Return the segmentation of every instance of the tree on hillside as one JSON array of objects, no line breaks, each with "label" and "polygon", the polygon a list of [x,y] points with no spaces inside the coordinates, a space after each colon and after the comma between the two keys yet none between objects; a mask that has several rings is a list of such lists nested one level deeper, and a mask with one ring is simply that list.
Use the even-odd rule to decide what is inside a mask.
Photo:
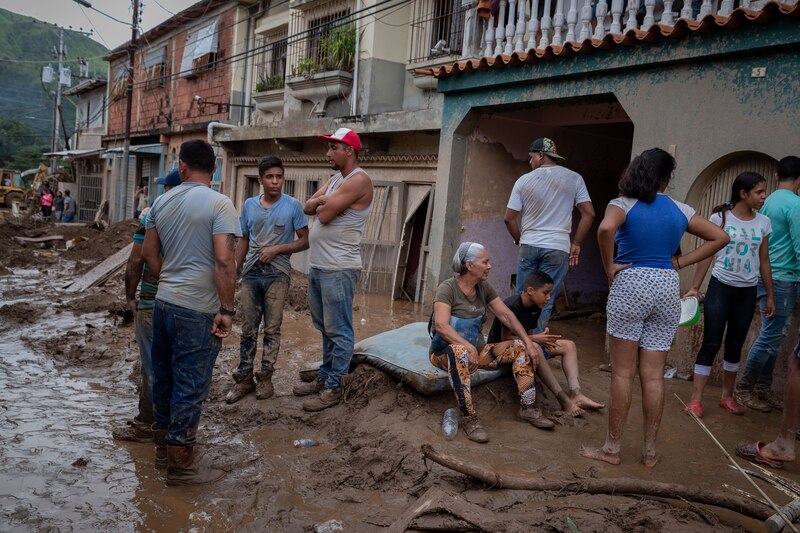
[{"label": "tree on hillside", "polygon": [[42,153],[49,151],[50,147],[45,138],[34,129],[17,119],[1,118],[0,123],[0,166],[14,168],[20,170],[36,167],[42,159]]}]

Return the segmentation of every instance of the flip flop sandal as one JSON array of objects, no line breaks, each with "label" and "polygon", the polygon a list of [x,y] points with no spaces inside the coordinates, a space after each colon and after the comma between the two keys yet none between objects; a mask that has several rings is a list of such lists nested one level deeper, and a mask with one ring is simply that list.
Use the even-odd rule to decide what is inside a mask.
[{"label": "flip flop sandal", "polygon": [[686,407],[687,414],[690,412],[694,414],[696,417],[701,418],[703,417],[703,408],[701,402],[689,402]]},{"label": "flip flop sandal", "polygon": [[751,462],[764,465],[773,468],[783,468],[783,462],[779,460],[766,457],[761,452],[761,448],[766,444],[762,441],[755,441],[757,442],[745,443],[739,443],[736,447],[736,454],[740,457]]}]

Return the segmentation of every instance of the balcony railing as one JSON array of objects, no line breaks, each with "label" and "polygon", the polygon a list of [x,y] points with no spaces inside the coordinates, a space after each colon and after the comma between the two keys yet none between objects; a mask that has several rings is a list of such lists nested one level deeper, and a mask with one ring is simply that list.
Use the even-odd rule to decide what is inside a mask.
[{"label": "balcony railing", "polygon": [[[477,15],[477,2],[473,0],[462,0],[467,9],[464,24],[463,45],[461,54],[463,58],[485,57],[563,45],[567,42],[581,42],[587,38],[601,39],[608,34],[621,34],[630,30],[648,29],[655,24],[673,26],[678,19],[699,20],[709,14],[727,17],[738,7],[759,11],[767,2],[760,0],[610,0],[500,0],[496,25],[494,15],[485,20]],[[787,0],[785,4],[793,4],[798,0]]]},{"label": "balcony railing", "polygon": [[464,25],[466,10],[462,4],[462,0],[417,0],[412,7],[411,38],[410,63],[445,57],[450,55],[458,56],[462,53]]}]

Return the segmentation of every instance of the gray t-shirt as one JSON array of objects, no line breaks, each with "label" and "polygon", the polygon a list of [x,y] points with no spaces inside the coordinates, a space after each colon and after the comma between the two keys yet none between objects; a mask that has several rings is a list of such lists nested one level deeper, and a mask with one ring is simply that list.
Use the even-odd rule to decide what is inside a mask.
[{"label": "gray t-shirt", "polygon": [[75,214],[77,210],[75,200],[70,196],[64,196],[64,203],[63,210],[64,214]]},{"label": "gray t-shirt", "polygon": [[154,202],[146,221],[146,229],[157,229],[162,246],[163,260],[156,299],[175,305],[206,313],[217,313],[220,304],[214,277],[215,269],[213,234],[232,234],[240,238],[241,232],[237,213],[230,199],[200,183],[184,183],[161,196]]}]

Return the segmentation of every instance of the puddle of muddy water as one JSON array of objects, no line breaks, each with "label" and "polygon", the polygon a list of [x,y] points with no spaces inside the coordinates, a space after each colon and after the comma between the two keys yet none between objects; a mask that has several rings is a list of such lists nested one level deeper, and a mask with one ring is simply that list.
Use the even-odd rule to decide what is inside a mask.
[{"label": "puddle of muddy water", "polygon": [[126,450],[113,446],[109,441],[109,419],[127,409],[126,401],[97,390],[89,380],[68,377],[66,372],[58,370],[47,358],[29,351],[19,342],[4,339],[0,344],[0,492],[0,515],[7,526],[24,529],[55,528],[69,530],[80,524],[80,529],[113,529],[119,531],[133,531],[140,511],[132,504],[139,483]]}]

